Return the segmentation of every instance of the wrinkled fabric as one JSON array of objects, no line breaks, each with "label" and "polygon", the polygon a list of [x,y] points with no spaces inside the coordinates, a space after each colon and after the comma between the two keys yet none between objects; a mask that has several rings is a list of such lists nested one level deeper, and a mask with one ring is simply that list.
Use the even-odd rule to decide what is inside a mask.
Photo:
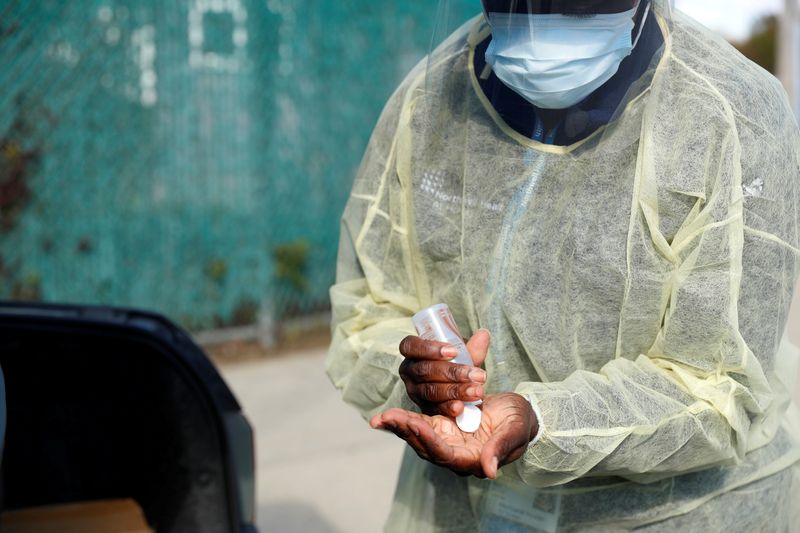
[{"label": "wrinkled fabric", "polygon": [[[614,121],[579,143],[565,147],[545,145],[523,137],[502,121],[481,91],[471,55],[488,33],[482,18],[469,22],[412,72],[387,104],[365,155],[343,217],[337,283],[332,289],[333,339],[326,367],[342,398],[367,417],[395,406],[415,410],[398,375],[400,339],[414,332],[410,318],[418,310],[439,302],[448,303],[464,335],[485,327],[492,332],[486,393],[513,390],[534,399],[542,413],[543,435],[520,460],[503,468],[501,476],[559,498],[557,531],[663,531],[736,529],[744,523],[765,531],[797,531],[800,525],[790,502],[800,501],[797,411],[790,403],[798,351],[784,339],[786,319],[800,265],[800,137],[783,89],[776,80],[703,27],[655,2],[653,6],[665,37],[665,48],[623,101]],[[492,481],[461,478],[406,453],[387,531],[479,531]]]}]

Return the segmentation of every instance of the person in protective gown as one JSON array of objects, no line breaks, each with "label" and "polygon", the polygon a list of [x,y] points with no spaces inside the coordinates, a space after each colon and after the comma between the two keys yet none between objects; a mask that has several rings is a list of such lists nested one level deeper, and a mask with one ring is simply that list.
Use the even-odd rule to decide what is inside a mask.
[{"label": "person in protective gown", "polygon": [[[451,35],[409,74],[385,107],[372,136],[343,215],[337,281],[332,288],[333,338],[325,368],[344,398],[377,428],[389,429],[408,442],[386,530],[405,532],[542,531],[800,531],[800,437],[796,407],[791,401],[797,352],[788,342],[784,327],[800,267],[800,144],[797,124],[779,82],[702,26],[670,8],[666,0],[482,0],[484,12]],[[437,302],[448,304],[479,368],[450,365],[451,348],[415,337],[411,316]],[[466,401],[483,400],[483,426],[474,434],[464,434],[451,422]]]}]

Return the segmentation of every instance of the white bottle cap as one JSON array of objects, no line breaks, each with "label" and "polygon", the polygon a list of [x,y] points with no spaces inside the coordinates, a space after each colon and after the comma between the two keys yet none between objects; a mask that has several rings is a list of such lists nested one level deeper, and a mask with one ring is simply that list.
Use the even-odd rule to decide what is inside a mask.
[{"label": "white bottle cap", "polygon": [[469,404],[465,404],[463,413],[456,418],[457,425],[463,432],[470,433],[476,432],[479,428],[481,423],[482,413],[480,409],[477,406]]}]

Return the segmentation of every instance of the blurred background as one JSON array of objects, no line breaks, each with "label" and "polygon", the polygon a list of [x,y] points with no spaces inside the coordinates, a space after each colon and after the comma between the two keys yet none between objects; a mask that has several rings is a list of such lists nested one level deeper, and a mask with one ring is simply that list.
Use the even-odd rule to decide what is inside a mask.
[{"label": "blurred background", "polygon": [[[478,0],[448,0],[462,16],[436,29],[436,1],[311,0],[79,0],[0,0],[0,299],[139,307],[162,312],[188,329],[216,360],[257,429],[260,521],[265,531],[377,531],[386,516],[401,448],[392,438],[367,431],[359,417],[342,406],[322,373],[329,315],[328,289],[334,279],[340,215],[368,137],[385,101],[408,70],[428,52],[432,41],[479,11]],[[676,7],[729,39],[740,51],[782,79],[796,111],[800,108],[800,2],[796,0],[676,0]],[[800,343],[800,316],[791,319]]]},{"label": "blurred background", "polygon": [[[0,26],[0,296],[12,299],[77,302],[142,307],[163,312],[192,331],[284,321],[328,309],[327,291],[333,280],[339,228],[338,220],[371,129],[383,105],[400,79],[427,51],[433,31],[429,2],[296,2],[288,0],[188,0],[164,3],[154,0],[2,1]],[[470,0],[463,0],[463,19],[475,11]]]}]

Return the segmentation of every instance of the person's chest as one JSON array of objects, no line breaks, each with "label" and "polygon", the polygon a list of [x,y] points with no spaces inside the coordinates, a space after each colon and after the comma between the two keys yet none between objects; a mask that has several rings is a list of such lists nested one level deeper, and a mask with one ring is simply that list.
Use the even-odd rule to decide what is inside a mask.
[{"label": "person's chest", "polygon": [[[407,167],[415,252],[427,280],[432,302],[448,302],[466,332],[483,326],[493,332],[493,352],[502,351],[516,369],[533,379],[560,380],[578,369],[596,370],[618,355],[636,357],[653,343],[663,316],[663,293],[669,281],[670,264],[653,257],[643,236],[637,182],[638,141],[611,151],[594,150],[581,154],[549,154],[503,142],[487,143],[467,130],[458,149],[428,153],[422,148]],[[622,331],[625,342],[618,342]]]}]

